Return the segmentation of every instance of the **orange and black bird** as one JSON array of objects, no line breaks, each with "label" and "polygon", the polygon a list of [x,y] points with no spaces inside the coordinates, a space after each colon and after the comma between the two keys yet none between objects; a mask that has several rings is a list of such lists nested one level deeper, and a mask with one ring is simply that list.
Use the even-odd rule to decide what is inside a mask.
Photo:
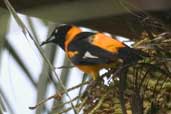
[{"label": "orange and black bird", "polygon": [[122,59],[124,63],[135,62],[142,59],[142,57],[139,52],[139,51],[129,47],[127,45],[120,41],[102,32],[94,31],[86,32],[79,27],[74,25],[69,25],[65,24],[58,26],[57,26],[52,33],[48,39],[41,44],[42,45],[49,43],[54,43],[59,45],[66,53],[66,54],[73,64],[81,70],[86,73],[90,75],[91,75],[94,80],[99,76],[99,70],[103,68],[109,68],[116,60],[117,59]]}]

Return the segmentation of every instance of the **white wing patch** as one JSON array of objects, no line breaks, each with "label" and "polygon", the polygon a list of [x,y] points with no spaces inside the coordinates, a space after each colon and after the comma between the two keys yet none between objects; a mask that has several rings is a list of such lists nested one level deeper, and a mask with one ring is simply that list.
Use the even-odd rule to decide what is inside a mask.
[{"label": "white wing patch", "polygon": [[93,55],[89,52],[88,51],[86,52],[85,53],[83,57],[84,59],[87,58],[100,58],[98,57]]},{"label": "white wing patch", "polygon": [[84,27],[80,27],[80,29],[84,32],[91,32],[95,33],[98,32],[94,30],[89,28]]},{"label": "white wing patch", "polygon": [[113,36],[109,33],[105,32],[102,33],[109,37],[111,37]]},{"label": "white wing patch", "polygon": [[127,46],[132,47],[132,46],[135,42],[130,40],[130,39],[125,37],[119,36],[115,36],[117,40],[118,40],[122,42],[127,45]]}]

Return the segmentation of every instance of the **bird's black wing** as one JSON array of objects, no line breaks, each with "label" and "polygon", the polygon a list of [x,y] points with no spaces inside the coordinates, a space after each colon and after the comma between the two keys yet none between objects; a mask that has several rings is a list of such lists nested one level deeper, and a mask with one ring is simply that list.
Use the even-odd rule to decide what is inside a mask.
[{"label": "bird's black wing", "polygon": [[73,63],[76,64],[104,64],[112,62],[113,59],[116,58],[116,55],[103,49],[91,44],[90,40],[89,42],[89,37],[94,37],[92,36],[96,33],[87,32],[83,32],[81,33],[76,36],[75,37],[70,43],[68,46],[68,50],[71,51],[76,51],[79,53],[74,56],[70,58]]}]

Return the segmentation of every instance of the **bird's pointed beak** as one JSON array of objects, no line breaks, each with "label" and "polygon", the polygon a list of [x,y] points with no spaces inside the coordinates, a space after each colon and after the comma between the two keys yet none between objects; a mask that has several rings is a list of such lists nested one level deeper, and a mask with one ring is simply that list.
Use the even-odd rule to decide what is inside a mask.
[{"label": "bird's pointed beak", "polygon": [[48,43],[52,43],[55,39],[55,36],[50,36],[47,40],[42,42],[40,45],[41,46],[42,46]]}]

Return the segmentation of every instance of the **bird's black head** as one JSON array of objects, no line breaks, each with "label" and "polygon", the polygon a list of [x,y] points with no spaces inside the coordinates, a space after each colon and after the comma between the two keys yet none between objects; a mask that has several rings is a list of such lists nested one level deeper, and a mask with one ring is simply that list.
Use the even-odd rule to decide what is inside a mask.
[{"label": "bird's black head", "polygon": [[67,32],[72,28],[72,25],[66,25],[62,24],[64,25],[57,26],[46,41],[42,42],[41,46],[48,43],[52,43],[59,44],[61,48],[64,48],[64,43]]}]

